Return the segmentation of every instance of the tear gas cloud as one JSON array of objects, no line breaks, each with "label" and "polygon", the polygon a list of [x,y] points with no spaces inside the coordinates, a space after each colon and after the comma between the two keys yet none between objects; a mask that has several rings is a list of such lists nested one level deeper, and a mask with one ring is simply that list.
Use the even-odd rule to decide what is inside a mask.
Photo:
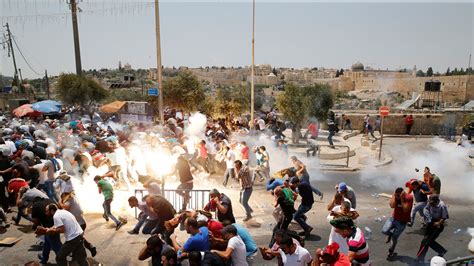
[{"label": "tear gas cloud", "polygon": [[[404,187],[405,182],[412,178],[423,180],[423,169],[427,165],[433,173],[440,177],[441,183],[441,197],[462,200],[474,201],[474,193],[472,193],[474,186],[474,169],[467,160],[470,147],[457,146],[453,142],[449,142],[439,138],[434,138],[429,145],[416,145],[417,149],[410,148],[402,144],[397,146],[391,145],[388,149],[394,161],[385,168],[361,170],[361,179],[372,184],[387,192],[391,193],[395,187]],[[414,170],[419,168],[419,173]]]}]

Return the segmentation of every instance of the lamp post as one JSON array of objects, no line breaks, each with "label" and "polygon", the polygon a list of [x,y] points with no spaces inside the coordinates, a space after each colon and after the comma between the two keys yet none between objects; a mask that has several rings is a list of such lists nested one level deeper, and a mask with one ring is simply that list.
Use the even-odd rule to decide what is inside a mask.
[{"label": "lamp post", "polygon": [[164,125],[163,99],[162,82],[162,71],[161,52],[160,31],[159,7],[159,1],[155,0],[155,19],[156,39],[157,61],[157,78],[159,95],[158,96],[158,103],[160,119],[161,124]]},{"label": "lamp post", "polygon": [[252,50],[251,69],[251,124],[250,122],[251,128],[255,128],[254,121],[254,111],[255,113],[254,106],[254,60],[255,50],[254,52],[255,44],[254,34],[255,32],[255,0],[253,0],[253,12],[252,31]]}]

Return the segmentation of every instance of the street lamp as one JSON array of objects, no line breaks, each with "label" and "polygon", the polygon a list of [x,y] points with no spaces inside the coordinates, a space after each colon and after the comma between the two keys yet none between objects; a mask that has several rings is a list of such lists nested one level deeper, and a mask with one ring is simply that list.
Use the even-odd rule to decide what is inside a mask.
[{"label": "street lamp", "polygon": [[253,12],[252,31],[252,50],[251,69],[251,122],[250,124],[251,128],[254,128],[254,52],[255,42],[254,38],[255,28],[255,0],[253,0]]},{"label": "street lamp", "polygon": [[158,96],[158,103],[160,119],[161,124],[164,125],[163,99],[162,82],[162,72],[161,53],[160,32],[159,10],[159,1],[155,0],[155,20],[156,38],[157,60],[157,73],[158,91],[159,95]]}]

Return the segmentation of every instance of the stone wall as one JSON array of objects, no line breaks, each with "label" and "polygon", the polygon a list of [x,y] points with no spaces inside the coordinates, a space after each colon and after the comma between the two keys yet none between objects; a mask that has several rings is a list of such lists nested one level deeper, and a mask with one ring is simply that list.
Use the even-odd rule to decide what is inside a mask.
[{"label": "stone wall", "polygon": [[[414,124],[411,131],[411,134],[432,135],[436,135],[442,132],[442,127],[455,127],[458,135],[460,133],[460,129],[462,126],[463,119],[466,114],[461,112],[456,113],[450,112],[451,113],[435,114],[413,114],[414,120]],[[404,114],[391,114],[384,118],[384,134],[405,134],[405,126],[404,122],[405,116]],[[345,113],[351,120],[353,129],[362,130],[365,114],[355,114]],[[370,116],[372,125],[374,125],[376,114]]]}]

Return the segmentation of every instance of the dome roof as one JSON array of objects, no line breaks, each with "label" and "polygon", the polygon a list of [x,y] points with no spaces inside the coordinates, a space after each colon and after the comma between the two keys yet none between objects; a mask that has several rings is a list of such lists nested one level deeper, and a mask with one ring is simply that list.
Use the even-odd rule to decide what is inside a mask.
[{"label": "dome roof", "polygon": [[351,67],[352,71],[363,71],[364,69],[364,65],[362,63],[358,62],[354,63]]}]

